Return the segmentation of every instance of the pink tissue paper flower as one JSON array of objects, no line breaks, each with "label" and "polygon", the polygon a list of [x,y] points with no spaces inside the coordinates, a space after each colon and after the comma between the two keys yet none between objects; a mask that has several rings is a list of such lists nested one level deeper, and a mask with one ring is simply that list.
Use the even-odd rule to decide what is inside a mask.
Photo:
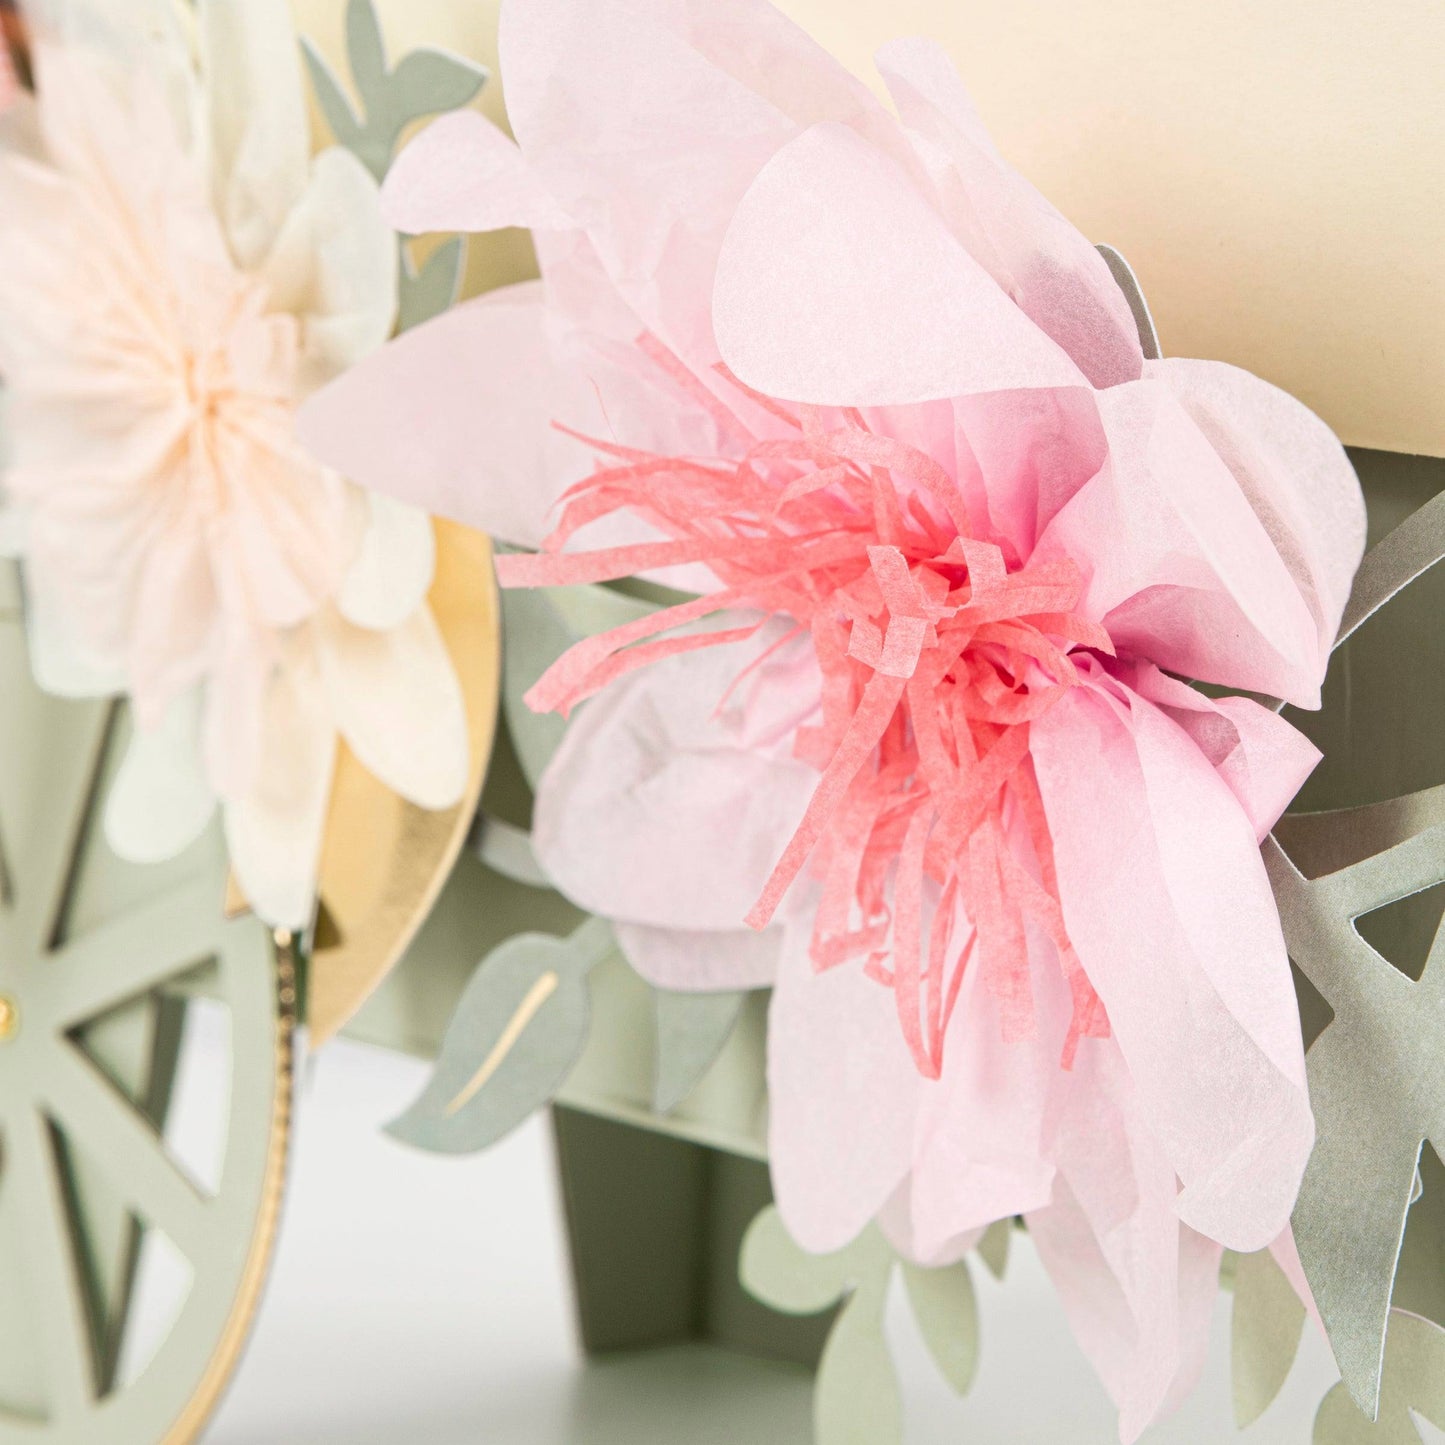
[{"label": "pink tissue paper flower", "polygon": [[1257,845],[1318,759],[1312,746],[1266,705],[1183,679],[1313,706],[1365,535],[1362,497],[1343,450],[1322,421],[1274,387],[1222,363],[1145,359],[1130,306],[1097,251],[998,156],[944,54],[922,40],[890,44],[876,58],[896,115],[762,0],[514,0],[504,8],[500,54],[516,144],[474,114],[437,121],[402,156],[383,197],[401,230],[533,228],[543,278],[464,305],[388,347],[307,405],[301,431],[332,466],[538,552],[498,563],[506,585],[585,584],[642,572],[696,594],[566,653],[528,697],[537,709],[579,710],[538,791],[533,843],[547,871],[578,904],[615,920],[620,945],[643,976],[673,990],[770,987],[770,1162],[781,1212],[803,1246],[831,1251],[878,1216],[900,1250],[927,1264],[958,1257],[991,1221],[1023,1214],[1080,1340],[1119,1405],[1126,1441],[1178,1402],[1200,1371],[1222,1248],[1292,1252],[1287,1222],[1314,1136],[1291,971]]},{"label": "pink tissue paper flower", "polygon": [[389,786],[424,807],[451,807],[464,791],[468,752],[460,687],[426,599],[434,567],[432,522],[419,510],[363,491],[304,451],[293,433],[296,403],[389,337],[397,307],[396,236],[382,218],[377,185],[354,156],[335,148],[313,158],[296,35],[284,0],[202,0],[192,17],[170,3],[136,0],[124,20],[73,0],[50,0],[34,51],[38,96],[13,107],[0,128],[0,375],[5,451],[0,547],[23,557],[32,663],[42,686],[65,695],[129,694],[138,728],[104,808],[107,837],[122,857],[149,862],[173,855],[201,833],[219,804],[232,863],[251,904],[271,922],[293,928],[308,921],[338,739]]}]

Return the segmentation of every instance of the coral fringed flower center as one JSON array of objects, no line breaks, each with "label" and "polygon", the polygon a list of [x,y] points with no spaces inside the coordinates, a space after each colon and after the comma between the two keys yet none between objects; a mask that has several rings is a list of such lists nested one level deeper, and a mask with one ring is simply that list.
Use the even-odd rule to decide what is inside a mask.
[{"label": "coral fringed flower center", "polygon": [[[793,625],[747,669],[806,632],[821,673],[820,720],[798,729],[793,751],[822,774],[809,806],[746,922],[764,928],[809,860],[822,888],[810,954],[819,971],[862,958],[868,975],[894,991],[902,1031],[921,1073],[939,1077],[948,1027],[968,968],[981,969],[1008,1041],[1031,1038],[1036,1028],[1027,939],[1031,925],[1054,944],[1074,1005],[1061,1061],[1071,1067],[1079,1038],[1107,1036],[1108,1018],[1068,939],[1059,899],[1050,837],[1029,753],[1029,725],[1081,680],[1080,656],[1114,651],[1106,631],[1077,612],[1084,580],[1069,560],[1023,565],[1007,544],[978,535],[954,478],[925,453],[870,429],[861,413],[787,406],[747,393],[791,433],[764,440],[745,436],[736,462],[660,456],[586,438],[606,462],[564,495],[559,523],[540,554],[498,559],[503,586],[593,583],[679,564],[707,564],[723,587],[582,642],[565,654],[527,695],[534,710],[566,712],[616,679],[662,657],[751,638],[777,616]],[[561,550],[579,529],[622,511],[660,531],[664,540],[571,554]],[[764,613],[764,617],[707,631],[691,626],[716,613]],[[705,399],[730,436],[744,424],[708,392]]]}]

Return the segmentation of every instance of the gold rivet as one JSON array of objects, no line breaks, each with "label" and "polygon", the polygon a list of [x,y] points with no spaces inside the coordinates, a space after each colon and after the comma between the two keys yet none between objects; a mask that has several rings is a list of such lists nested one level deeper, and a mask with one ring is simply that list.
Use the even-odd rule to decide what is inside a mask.
[{"label": "gold rivet", "polygon": [[15,1036],[19,1029],[20,1017],[18,1007],[13,1000],[0,994],[0,1043],[7,1042]]}]

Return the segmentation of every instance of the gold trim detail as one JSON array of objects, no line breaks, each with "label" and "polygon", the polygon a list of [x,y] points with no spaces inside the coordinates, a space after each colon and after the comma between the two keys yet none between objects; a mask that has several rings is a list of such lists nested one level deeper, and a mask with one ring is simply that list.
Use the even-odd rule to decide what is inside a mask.
[{"label": "gold trim detail", "polygon": [[269,1273],[277,1238],[288,1165],[294,1077],[294,1032],[296,1024],[296,978],[294,942],[289,934],[281,930],[276,933],[276,1067],[271,1140],[256,1227],[231,1313],[201,1380],[182,1412],[159,1445],[193,1445],[208,1424],[233,1377],[250,1334]]},{"label": "gold trim detail", "polygon": [[538,978],[525,997],[490,1053],[471,1080],[446,1107],[445,1116],[453,1116],[475,1097],[495,1073],[537,1013],[555,992],[560,980],[556,972],[549,970]]}]

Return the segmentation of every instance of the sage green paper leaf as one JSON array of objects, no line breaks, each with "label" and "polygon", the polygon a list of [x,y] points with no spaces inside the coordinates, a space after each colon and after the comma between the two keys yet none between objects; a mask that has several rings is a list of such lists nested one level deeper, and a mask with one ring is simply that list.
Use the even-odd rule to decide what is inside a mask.
[{"label": "sage green paper leaf", "polygon": [[[829,1255],[811,1255],[789,1236],[776,1206],[769,1206],[757,1216],[744,1238],[739,1272],[745,1288],[758,1300],[786,1314],[816,1314],[845,1299],[829,1336],[819,1366],[814,1395],[815,1445],[894,1445],[902,1439],[902,1410],[898,1381],[884,1331],[884,1312],[896,1257],[876,1225],[870,1226],[850,1246]],[[931,1323],[939,1320],[938,1300],[931,1298],[925,1306]],[[936,1286],[924,1285],[919,1287],[930,1295]]]},{"label": "sage green paper leaf", "polygon": [[654,1084],[654,1109],[661,1114],[668,1114],[689,1095],[712,1066],[733,1031],[746,996],[743,992],[700,993],[659,990],[655,990],[656,1056]]},{"label": "sage green paper leaf", "polygon": [[1232,1377],[1235,1424],[1242,1429],[1256,1421],[1277,1397],[1294,1363],[1307,1311],[1268,1249],[1236,1257],[1232,1314]]},{"label": "sage green paper leaf", "polygon": [[784,1314],[805,1315],[820,1313],[838,1303],[848,1288],[848,1275],[836,1256],[810,1256],[797,1245],[787,1231],[776,1206],[770,1205],[755,1218],[744,1237],[740,1258],[740,1278],[746,1290],[762,1303]]},{"label": "sage green paper leaf", "polygon": [[1445,786],[1384,802],[1324,813],[1286,815],[1263,846],[1290,956],[1333,1010],[1333,1018],[1309,1049],[1305,1060],[1318,1133],[1292,1219],[1299,1254],[1344,1380],[1367,1416],[1375,1412],[1394,1279],[1424,1139],[1445,1147],[1445,1090],[1440,1087],[1440,1059],[1445,1056],[1445,923],[1438,929],[1422,973],[1413,981],[1377,952],[1353,925],[1358,917],[1427,889],[1445,880]]},{"label": "sage green paper leaf", "polygon": [[419,47],[402,57],[391,74],[389,84],[390,102],[396,115],[412,118],[447,112],[469,104],[479,92],[486,79],[486,70],[450,53],[430,47]]},{"label": "sage green paper leaf", "polygon": [[837,1303],[850,1289],[870,1289],[876,1293],[884,1292],[894,1259],[877,1228],[871,1226],[852,1245],[828,1255],[809,1254],[790,1236],[775,1205],[769,1205],[755,1218],[743,1239],[740,1261],[740,1279],[747,1291],[761,1302],[782,1313],[801,1315],[820,1313]]},{"label": "sage green paper leaf", "polygon": [[968,1393],[976,1373],[979,1343],[977,1304],[970,1271],[965,1261],[931,1270],[903,1262],[902,1271],[915,1320],[938,1368],[953,1390],[961,1396]]},{"label": "sage green paper leaf", "polygon": [[533,790],[565,734],[567,722],[555,714],[536,714],[525,704],[524,695],[551,665],[576,642],[649,614],[656,607],[601,586],[584,585],[543,589],[510,589],[502,593],[504,635],[502,701],[510,735],[527,781]]},{"label": "sage green paper leaf", "polygon": [[902,1403],[897,1375],[883,1328],[883,1307],[887,1290],[859,1290],[849,1299],[830,1334],[820,1362],[814,1396],[815,1445],[894,1445],[902,1439]]},{"label": "sage green paper leaf", "polygon": [[1010,1242],[1014,1227],[1012,1219],[1003,1219],[996,1221],[988,1227],[977,1247],[977,1252],[993,1276],[1000,1281],[1004,1279],[1008,1261]]},{"label": "sage green paper leaf", "polygon": [[565,627],[544,590],[510,589],[501,593],[503,621],[502,704],[511,740],[529,786],[535,791],[541,776],[565,735],[567,722],[558,715],[532,712],[523,697],[549,666],[579,639]]},{"label": "sage green paper leaf", "polygon": [[403,332],[439,315],[454,304],[459,294],[464,253],[463,237],[454,236],[438,246],[419,270],[415,268],[408,253],[404,249],[399,281],[398,331]]},{"label": "sage green paper leaf", "polygon": [[[1366,1416],[1376,1412],[1395,1276],[1423,1141],[1445,1151],[1445,1094],[1439,1060],[1445,1056],[1445,922],[1437,931],[1422,973],[1410,978],[1370,945],[1355,922],[1445,883],[1445,787],[1436,787],[1378,803],[1314,814],[1286,814],[1263,846],[1289,953],[1331,1010],[1332,1018],[1310,1047],[1305,1061],[1317,1135],[1291,1222],[1301,1261],[1346,1385]],[[1396,595],[1445,559],[1445,498],[1444,492],[1422,506],[1368,551],[1357,573],[1336,642],[1337,647]]]},{"label": "sage green paper leaf", "polygon": [[549,1102],[570,1073],[587,1040],[590,1010],[586,973],[610,949],[610,928],[592,919],[566,940],[542,934],[521,934],[499,945],[480,965],[463,994],[445,1036],[434,1073],[418,1100],[386,1129],[398,1140],[438,1153],[468,1153],[487,1148]]},{"label": "sage green paper leaf", "polygon": [[457,108],[473,99],[487,78],[485,69],[460,56],[425,47],[406,55],[394,69],[389,69],[374,0],[349,0],[346,16],[348,62],[361,107],[359,113],[348,100],[338,80],[316,48],[303,38],[304,53],[320,107],[338,142],[354,153],[379,182],[384,178],[403,132],[416,120]]},{"label": "sage green paper leaf", "polygon": [[529,887],[543,889],[552,887],[550,881],[538,862],[532,849],[530,835],[525,830],[479,811],[473,826],[469,841],[473,853],[490,869],[504,877]]},{"label": "sage green paper leaf", "polygon": [[364,96],[380,87],[386,77],[387,70],[385,48],[378,17],[373,0],[349,0],[346,15],[346,36],[348,61],[359,92]]},{"label": "sage green paper leaf", "polygon": [[338,144],[350,150],[355,150],[361,134],[361,123],[335,74],[326,61],[308,38],[302,37],[303,55],[317,100],[329,128]]},{"label": "sage green paper leaf", "polygon": [[1343,1383],[1336,1385],[1324,1399],[1314,1422],[1313,1445],[1420,1445],[1422,1434],[1412,1419],[1412,1413],[1445,1430],[1445,1329],[1429,1320],[1398,1309],[1391,1310],[1377,1419],[1373,1423],[1356,1405]]}]

